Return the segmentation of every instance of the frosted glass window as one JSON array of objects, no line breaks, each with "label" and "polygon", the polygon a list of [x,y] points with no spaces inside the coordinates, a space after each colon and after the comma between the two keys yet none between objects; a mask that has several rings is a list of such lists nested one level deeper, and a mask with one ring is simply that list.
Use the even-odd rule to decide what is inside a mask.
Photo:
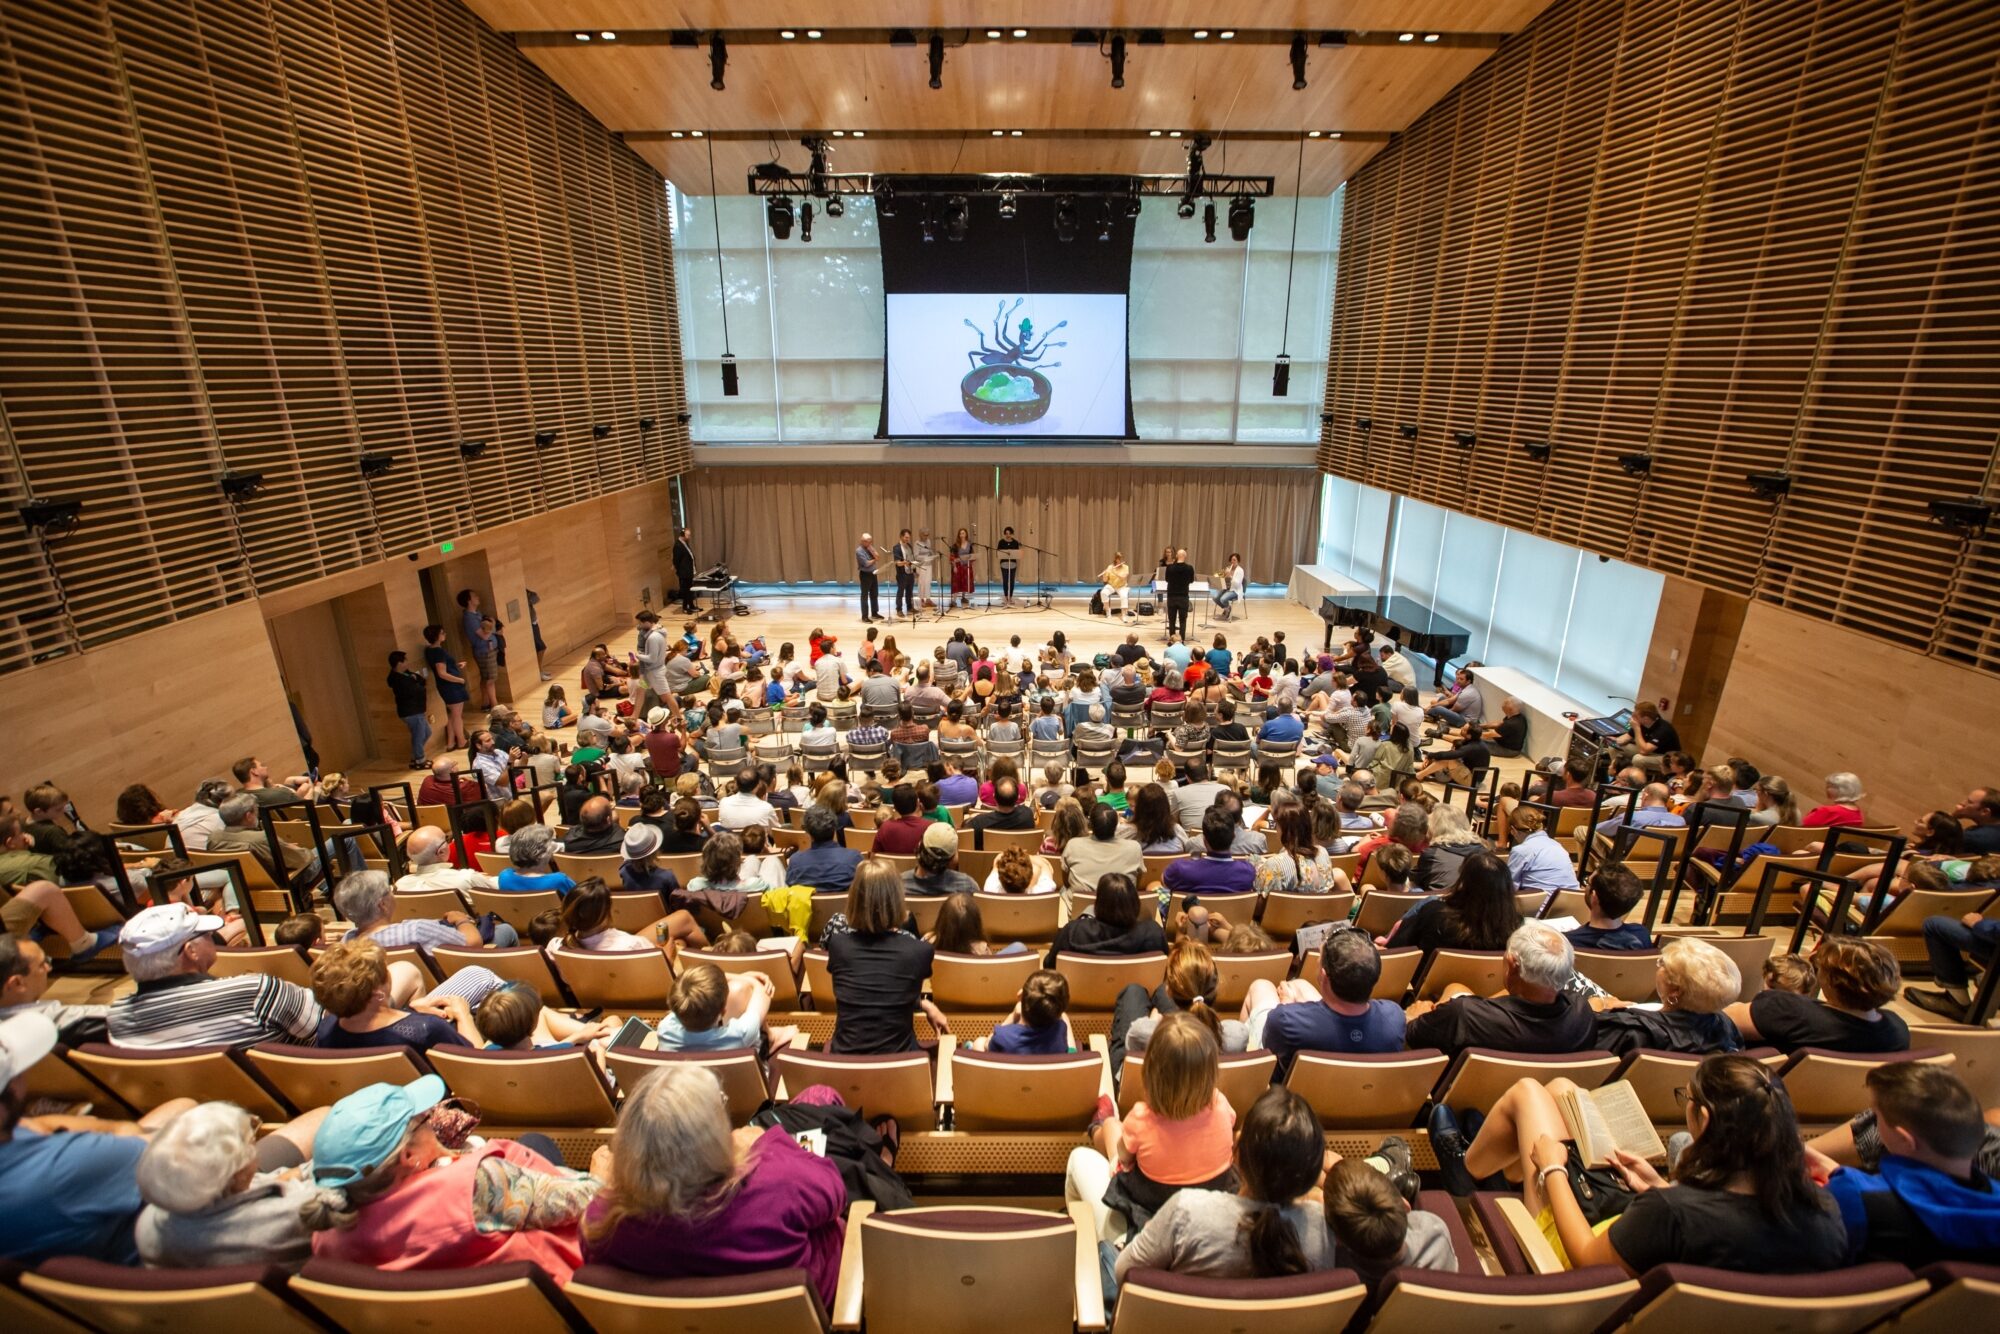
[{"label": "frosted glass window", "polygon": [[1390,495],[1386,492],[1366,486],[1360,488],[1354,530],[1354,555],[1350,572],[1355,579],[1372,588],[1379,589],[1383,586],[1382,557],[1388,522]]},{"label": "frosted glass window", "polygon": [[1354,553],[1354,522],[1360,487],[1356,482],[1330,475],[1326,477],[1322,500],[1322,524],[1318,563],[1331,566],[1342,573],[1352,573]]},{"label": "frosted glass window", "polygon": [[1404,497],[1399,504],[1393,566],[1388,586],[1389,593],[1414,598],[1428,606],[1433,602],[1441,553],[1446,516],[1443,509]]},{"label": "frosted glass window", "polygon": [[1492,614],[1492,627],[1484,660],[1517,668],[1541,680],[1553,682],[1557,674],[1581,554],[1577,549],[1512,530],[1506,532]]},{"label": "frosted glass window", "polygon": [[1609,704],[1612,697],[1633,698],[1641,678],[1664,581],[1661,574],[1618,561],[1603,562],[1586,553],[1581,560],[1568,630],[1556,686],[1579,701],[1597,708]]},{"label": "frosted glass window", "polygon": [[1492,661],[1486,642],[1505,531],[1501,526],[1454,513],[1447,513],[1434,608],[1469,630],[1471,635],[1467,657]]}]

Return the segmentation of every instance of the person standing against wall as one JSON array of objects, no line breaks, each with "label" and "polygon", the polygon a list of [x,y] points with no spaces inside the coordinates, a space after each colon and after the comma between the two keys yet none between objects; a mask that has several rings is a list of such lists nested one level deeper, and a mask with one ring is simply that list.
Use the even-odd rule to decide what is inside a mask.
[{"label": "person standing against wall", "polygon": [[413,770],[427,768],[426,749],[432,730],[427,711],[427,688],[424,675],[407,667],[408,655],[399,649],[388,655],[389,671],[387,683],[393,694],[397,716],[410,732],[410,765]]}]

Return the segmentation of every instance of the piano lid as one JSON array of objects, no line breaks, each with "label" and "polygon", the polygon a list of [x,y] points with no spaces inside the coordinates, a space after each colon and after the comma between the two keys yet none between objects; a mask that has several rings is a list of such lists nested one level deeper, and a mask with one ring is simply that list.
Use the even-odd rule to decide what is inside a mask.
[{"label": "piano lid", "polygon": [[1470,631],[1422,603],[1409,597],[1371,594],[1335,594],[1323,596],[1320,612],[1322,619],[1352,625],[1352,620],[1340,620],[1335,611],[1368,615],[1403,629],[1408,635],[1470,640]]}]

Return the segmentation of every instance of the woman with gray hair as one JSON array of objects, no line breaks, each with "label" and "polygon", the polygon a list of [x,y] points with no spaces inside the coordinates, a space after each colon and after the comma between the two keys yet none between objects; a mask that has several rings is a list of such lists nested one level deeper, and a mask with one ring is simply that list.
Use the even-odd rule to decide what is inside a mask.
[{"label": "woman with gray hair", "polygon": [[1411,876],[1412,886],[1431,892],[1448,892],[1457,885],[1463,863],[1474,854],[1491,851],[1488,844],[1474,833],[1464,812],[1457,807],[1441,803],[1430,811],[1426,819],[1427,844],[1419,856]]},{"label": "woman with gray hair", "polygon": [[274,1264],[295,1269],[311,1257],[311,1235],[300,1218],[300,1206],[314,1193],[310,1181],[296,1169],[310,1157],[312,1138],[326,1112],[317,1108],[259,1138],[259,1119],[230,1102],[206,1102],[187,1109],[166,1123],[153,1137],[138,1161],[135,1180],[145,1203],[134,1228],[140,1256],[149,1268],[192,1268],[244,1264]]},{"label": "woman with gray hair", "polygon": [[555,831],[546,825],[533,824],[516,831],[511,837],[508,852],[510,863],[497,878],[497,888],[504,892],[537,892],[552,891],[560,895],[574,888],[574,882],[569,876],[554,869],[552,860],[555,847]]},{"label": "woman with gray hair", "polygon": [[801,1147],[783,1127],[732,1129],[716,1075],[697,1065],[666,1065],[648,1073],[626,1097],[610,1147],[611,1177],[585,1214],[583,1232],[585,1260],[664,1278],[723,1276],[803,1267],[830,1310],[840,1268],[846,1193],[837,1164]]}]

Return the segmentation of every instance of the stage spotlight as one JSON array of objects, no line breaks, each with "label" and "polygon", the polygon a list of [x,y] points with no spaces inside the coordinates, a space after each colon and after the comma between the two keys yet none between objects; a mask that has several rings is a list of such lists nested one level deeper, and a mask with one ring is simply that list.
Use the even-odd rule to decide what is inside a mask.
[{"label": "stage spotlight", "polygon": [[1112,37],[1110,44],[1109,57],[1112,71],[1111,88],[1122,89],[1125,85],[1126,40],[1123,35]]},{"label": "stage spotlight", "polygon": [[1402,438],[1409,441],[1415,441],[1420,433],[1417,423],[1398,423],[1397,434]]},{"label": "stage spotlight", "polygon": [[263,493],[265,489],[263,472],[225,472],[219,479],[219,486],[226,498],[234,503],[243,503]]},{"label": "stage spotlight", "polygon": [[878,215],[883,218],[892,218],[896,216],[897,208],[894,187],[890,182],[884,181],[876,185],[874,193],[875,204]]},{"label": "stage spotlight", "polygon": [[393,456],[383,453],[363,453],[359,458],[359,469],[364,480],[371,480],[387,474],[393,466],[394,460]]},{"label": "stage spotlight", "polygon": [[534,436],[534,442],[539,447],[546,448],[551,446],[556,442],[559,432],[553,429],[544,429],[536,432]]},{"label": "stage spotlight", "polygon": [[1746,474],[1746,478],[1755,494],[1760,498],[1768,500],[1776,500],[1789,494],[1793,479],[1790,473],[1781,471]]},{"label": "stage spotlight", "polygon": [[1228,223],[1232,239],[1239,242],[1246,242],[1250,232],[1254,225],[1254,204],[1248,196],[1237,196],[1231,203],[1228,210]]},{"label": "stage spotlight", "polygon": [[1197,210],[1194,198],[1191,194],[1182,196],[1176,207],[1177,216],[1183,220],[1192,218]]},{"label": "stage spotlight", "polygon": [[1941,527],[1968,537],[1975,537],[1984,533],[1993,518],[1992,506],[1976,495],[1962,499],[1936,499],[1926,502],[1931,522]]},{"label": "stage spotlight", "polygon": [[592,427],[592,436],[594,440],[602,440],[608,438],[612,431],[612,427],[604,423],[595,423]]},{"label": "stage spotlight", "polygon": [[468,461],[478,459],[483,456],[488,447],[487,442],[482,440],[465,440],[460,443],[461,454]]},{"label": "stage spotlight", "polygon": [[1116,217],[1112,201],[1108,198],[1101,201],[1098,210],[1098,239],[1102,242],[1109,242],[1112,238]]},{"label": "stage spotlight", "polygon": [[844,214],[844,203],[842,197],[838,195],[832,195],[826,200],[825,207],[826,216],[836,220],[842,218]]},{"label": "stage spotlight", "polygon": [[1018,206],[1016,193],[1004,192],[999,196],[998,205],[998,216],[1003,220],[1012,220],[1017,216]]},{"label": "stage spotlight", "polygon": [[1288,354],[1282,353],[1275,359],[1272,386],[1272,397],[1288,397],[1290,358]]},{"label": "stage spotlight", "polygon": [[802,243],[810,243],[812,239],[812,229],[814,213],[813,205],[809,199],[800,206],[799,218]]},{"label": "stage spotlight", "polygon": [[1078,222],[1077,203],[1074,196],[1066,194],[1057,198],[1054,210],[1054,226],[1057,238],[1061,242],[1070,242],[1074,240]]},{"label": "stage spotlight", "polygon": [[1553,449],[1548,442],[1538,441],[1524,442],[1521,447],[1531,460],[1538,462],[1547,462]]},{"label": "stage spotlight", "polygon": [[1212,201],[1205,204],[1203,212],[1204,238],[1205,243],[1214,243],[1217,238],[1217,209]]},{"label": "stage spotlight", "polygon": [[723,392],[724,396],[733,397],[739,396],[740,392],[739,369],[733,353],[725,352],[720,359],[721,365]]},{"label": "stage spotlight", "polygon": [[1289,57],[1293,73],[1292,90],[1303,90],[1308,86],[1306,77],[1307,51],[1304,35],[1295,35],[1291,42]]},{"label": "stage spotlight", "polygon": [[718,33],[711,37],[709,48],[709,57],[711,68],[711,88],[718,91],[725,90],[725,73],[727,62],[727,45],[722,35]]},{"label": "stage spotlight", "polygon": [[929,87],[934,90],[942,89],[942,72],[945,58],[943,38],[935,34],[928,42]]},{"label": "stage spotlight", "polygon": [[934,242],[936,238],[936,227],[931,202],[927,199],[921,204],[920,223],[922,240],[926,243]]},{"label": "stage spotlight", "polygon": [[770,197],[767,204],[767,223],[775,239],[784,240],[789,238],[794,220],[794,211],[792,202],[787,195],[775,195]]},{"label": "stage spotlight", "polygon": [[1645,453],[1636,453],[1619,456],[1617,461],[1621,469],[1629,475],[1643,477],[1650,475],[1653,459],[1652,455]]},{"label": "stage spotlight", "polygon": [[1138,218],[1142,211],[1142,202],[1139,196],[1135,194],[1125,197],[1123,211],[1125,216],[1129,218]]},{"label": "stage spotlight", "polygon": [[947,199],[943,210],[942,219],[947,240],[954,242],[961,242],[966,238],[969,222],[969,205],[966,195],[953,195]]}]

